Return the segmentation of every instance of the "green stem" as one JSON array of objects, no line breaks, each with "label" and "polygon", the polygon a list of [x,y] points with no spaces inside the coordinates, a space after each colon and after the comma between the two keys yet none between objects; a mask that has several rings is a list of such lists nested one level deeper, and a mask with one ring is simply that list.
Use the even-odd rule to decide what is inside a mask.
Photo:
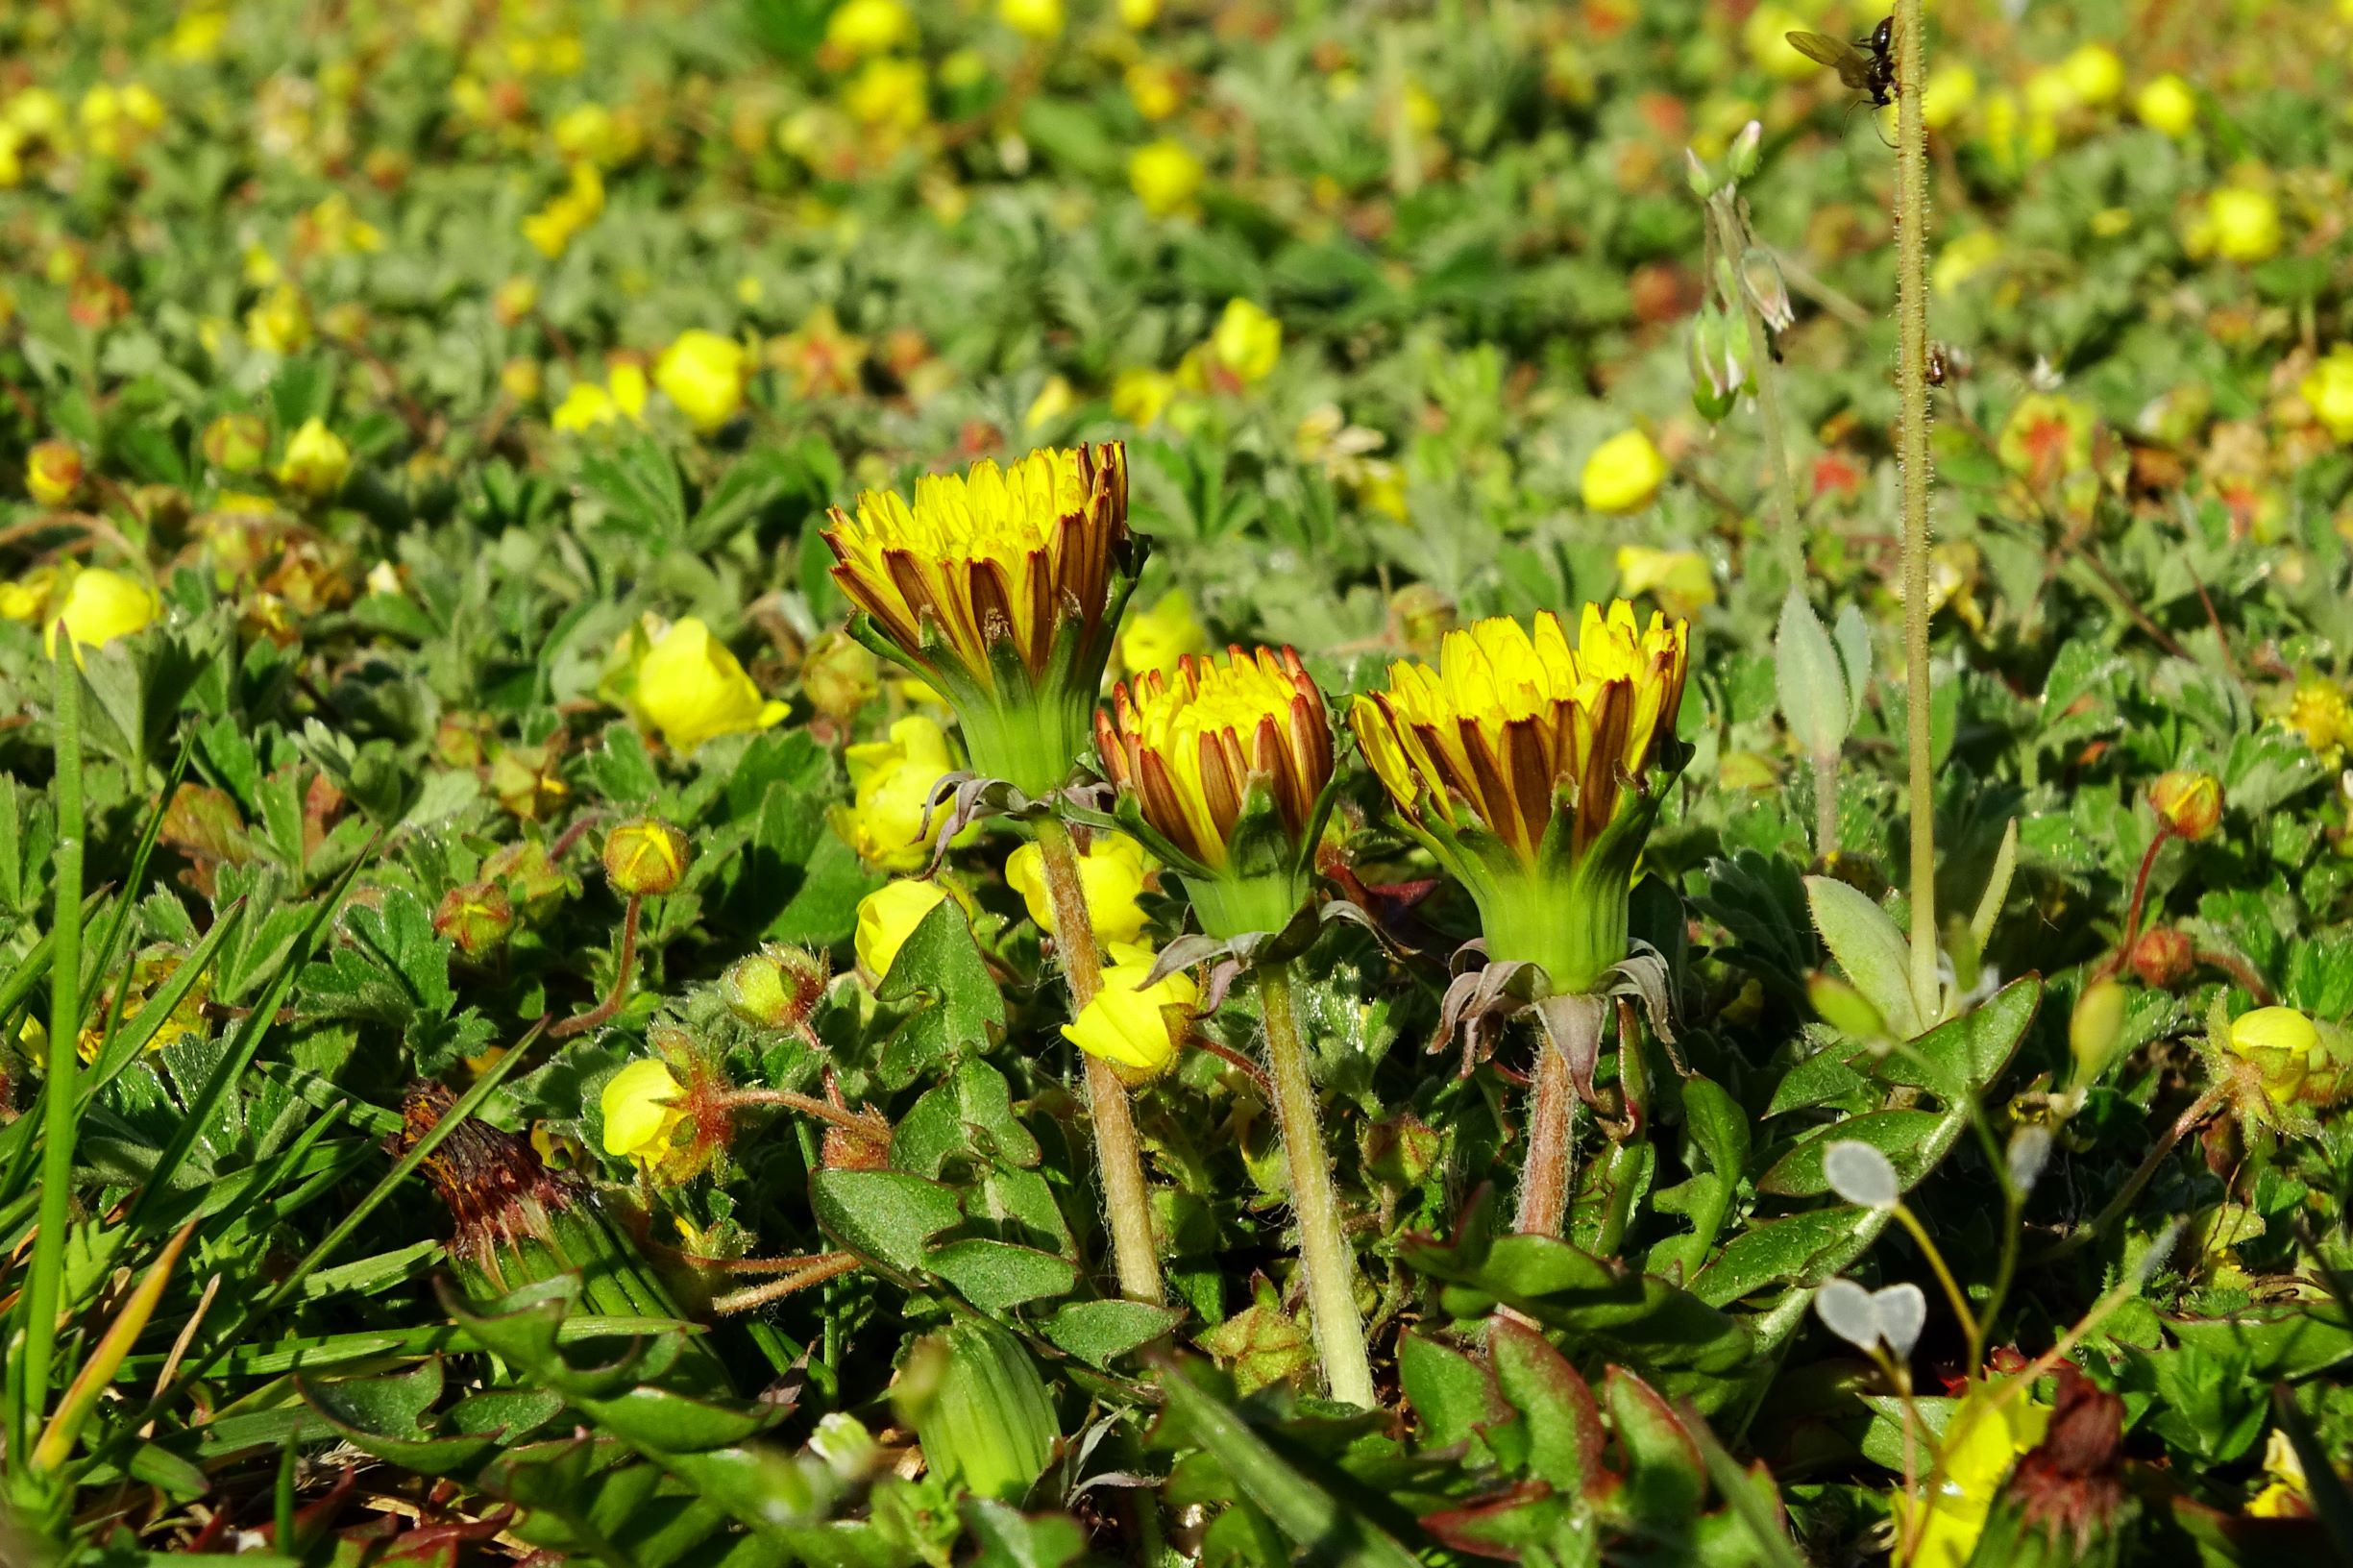
[{"label": "green stem", "polygon": [[1776,365],[1761,310],[1749,291],[1741,266],[1746,248],[1742,226],[1729,210],[1729,191],[1706,204],[1717,228],[1719,252],[1732,278],[1735,296],[1744,320],[1766,452],[1772,471],[1771,496],[1776,515],[1774,544],[1789,586],[1802,590],[1806,577],[1805,556],[1801,531],[1800,503],[1787,457]]},{"label": "green stem", "polygon": [[37,1226],[25,1303],[22,1376],[15,1400],[16,1431],[11,1453],[18,1461],[30,1455],[46,1408],[56,1341],[80,1104],[75,1089],[80,1023],[85,831],[80,674],[73,639],[61,623],[52,647],[57,810],[50,1023]]},{"label": "green stem", "polygon": [[[1151,1224],[1149,1194],[1127,1090],[1107,1062],[1083,1052],[1088,1097],[1120,1289],[1128,1299],[1156,1303],[1164,1299],[1163,1280]],[[1066,825],[1051,816],[1040,818],[1032,824],[1055,918],[1055,936],[1071,994],[1074,1017],[1100,992],[1102,969],[1083,889],[1078,852]]]},{"label": "green stem", "polygon": [[1361,1321],[1353,1288],[1354,1258],[1343,1233],[1304,1040],[1298,1024],[1289,966],[1276,962],[1257,970],[1277,1123],[1284,1146],[1300,1234],[1300,1260],[1310,1309],[1311,1330],[1332,1397],[1367,1409],[1379,1409]]},{"label": "green stem", "polygon": [[1901,478],[1910,826],[1911,974],[1915,996],[1932,999],[1939,992],[1928,656],[1930,472],[1927,434],[1927,223],[1925,134],[1919,89],[1924,78],[1924,38],[1921,0],[1896,0],[1893,12],[1899,112],[1897,173],[1900,455]]}]

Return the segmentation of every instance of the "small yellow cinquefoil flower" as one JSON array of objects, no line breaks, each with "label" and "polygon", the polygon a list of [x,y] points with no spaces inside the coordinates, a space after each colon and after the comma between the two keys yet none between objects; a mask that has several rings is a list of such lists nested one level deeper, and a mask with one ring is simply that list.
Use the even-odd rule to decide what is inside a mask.
[{"label": "small yellow cinquefoil flower", "polygon": [[861,125],[904,134],[919,129],[929,116],[925,69],[919,61],[885,57],[869,60],[854,78],[844,85],[840,93],[843,110]]},{"label": "small yellow cinquefoil flower", "polygon": [[348,445],[326,426],[323,420],[313,415],[290,437],[284,457],[277,472],[278,481],[287,489],[316,502],[331,499],[341,489],[351,470],[353,458]]},{"label": "small yellow cinquefoil flower", "polygon": [[1247,386],[1270,377],[1279,362],[1283,340],[1282,322],[1247,299],[1230,299],[1207,345],[1211,356],[1218,366]]},{"label": "small yellow cinquefoil flower", "polygon": [[649,1172],[670,1156],[674,1134],[685,1119],[685,1111],[677,1104],[684,1090],[667,1065],[657,1058],[642,1058],[630,1061],[604,1083],[600,1102],[603,1124],[603,1146],[606,1154],[631,1159]]},{"label": "small yellow cinquefoil flower", "polygon": [[307,306],[294,285],[282,282],[249,311],[246,318],[246,334],[257,348],[286,356],[300,352],[312,341],[312,324]]},{"label": "small yellow cinquefoil flower", "polygon": [[1323,698],[1294,650],[1232,649],[1221,658],[1183,657],[1168,676],[1152,671],[1115,688],[1112,708],[1096,714],[1096,743],[1106,775],[1118,791],[1121,820],[1183,879],[1206,933],[1220,941],[1249,933],[1283,931],[1308,901],[1314,847],[1331,805],[1335,754]]},{"label": "small yellow cinquefoil flower", "polygon": [[[1140,940],[1147,919],[1139,900],[1149,879],[1150,867],[1143,845],[1126,834],[1095,833],[1080,859],[1081,887],[1093,933],[1105,944],[1134,943]],[[1014,850],[1005,867],[1005,882],[1022,897],[1033,923],[1049,936],[1057,935],[1050,892],[1046,884],[1042,849],[1033,843],[1025,843]]]},{"label": "small yellow cinquefoil flower", "polygon": [[2301,680],[2292,691],[2283,722],[2291,729],[2296,732],[2322,761],[2333,767],[2346,747],[2353,744],[2353,704],[2349,704],[2339,684],[2317,676]]},{"label": "small yellow cinquefoil flower", "polygon": [[1071,1023],[1062,1026],[1064,1035],[1090,1055],[1105,1061],[1127,1087],[1138,1088],[1163,1075],[1174,1065],[1190,1028],[1200,996],[1197,984],[1187,970],[1175,970],[1157,984],[1146,986],[1155,959],[1150,947],[1117,943],[1111,947],[1111,963],[1103,969],[1101,989]]},{"label": "small yellow cinquefoil flower", "polygon": [[2243,1510],[2247,1516],[2261,1518],[2314,1518],[2309,1480],[2300,1458],[2284,1430],[2274,1426],[2267,1440],[2263,1464],[2267,1482],[2247,1503]]},{"label": "small yellow cinquefoil flower", "polygon": [[2353,442],[2353,343],[2340,343],[2302,379],[2297,391],[2321,426],[2339,442]]},{"label": "small yellow cinquefoil flower", "polygon": [[857,907],[853,944],[860,967],[876,982],[887,976],[902,946],[930,913],[951,897],[946,888],[935,881],[899,877],[865,896]]},{"label": "small yellow cinquefoil flower", "polygon": [[2286,1104],[2295,1099],[2312,1069],[2314,1056],[2322,1043],[2318,1029],[2308,1016],[2291,1007],[2271,1006],[2250,1010],[2232,1020],[2228,1034],[2230,1052],[2255,1066],[2267,1095],[2277,1104]]},{"label": "small yellow cinquefoil flower", "polygon": [[704,622],[690,616],[673,625],[653,644],[637,666],[632,704],[641,720],[660,732],[666,745],[684,757],[714,737],[773,726],[787,714],[787,703],[765,699],[728,648],[712,637]]},{"label": "small yellow cinquefoil flower", "polygon": [[1619,594],[1629,600],[1650,593],[1665,612],[1686,620],[1717,600],[1711,567],[1704,555],[1689,551],[1663,551],[1642,546],[1621,545],[1614,559],[1619,576]]},{"label": "small yellow cinquefoil flower", "polygon": [[2142,123],[2175,140],[2185,138],[2195,127],[2198,114],[2198,103],[2194,90],[2178,75],[2169,73],[2159,76],[2145,85],[2135,99],[2134,111]]},{"label": "small yellow cinquefoil flower", "polygon": [[1175,396],[1177,389],[1176,377],[1146,366],[1120,371],[1114,380],[1109,398],[1112,413],[1117,418],[1140,429],[1148,429],[1158,421]]},{"label": "small yellow cinquefoil flower", "polygon": [[1581,472],[1581,486],[1584,505],[1594,511],[1616,516],[1640,510],[1651,502],[1668,476],[1667,462],[1646,432],[1632,428],[1604,441],[1588,457]]},{"label": "small yellow cinquefoil flower", "polygon": [[1627,902],[1635,865],[1665,782],[1654,772],[1680,768],[1675,731],[1687,668],[1687,626],[1656,615],[1640,627],[1629,603],[1618,600],[1605,611],[1587,603],[1574,648],[1555,616],[1539,613],[1532,633],[1508,618],[1489,619],[1445,636],[1436,669],[1403,661],[1391,666],[1388,690],[1357,698],[1349,717],[1365,757],[1393,801],[1401,821],[1474,894],[1492,959],[1539,964],[1559,992],[1585,993],[1627,955]]},{"label": "small yellow cinquefoil flower", "polygon": [[708,331],[695,328],[684,332],[662,354],[654,368],[654,383],[701,433],[708,435],[723,428],[743,406],[750,356],[741,343]]},{"label": "small yellow cinquefoil flower", "polygon": [[912,505],[895,493],[864,492],[854,517],[836,507],[823,536],[837,560],[832,576],[859,613],[851,630],[869,648],[903,665],[943,695],[958,714],[973,770],[984,777],[1006,779],[1033,798],[1061,787],[1086,747],[1093,704],[1140,553],[1127,527],[1127,474],[1124,447],[1113,444],[1035,452],[1006,470],[984,460],[965,476],[926,476],[917,480]]},{"label": "small yellow cinquefoil flower", "polygon": [[2211,192],[2206,205],[2203,230],[2216,253],[2229,260],[2250,264],[2267,260],[2279,252],[2283,242],[2281,217],[2277,202],[2268,191],[2246,185],[2231,185]]},{"label": "small yellow cinquefoil flower", "polygon": [[96,649],[144,629],[159,618],[161,606],[155,594],[137,579],[105,568],[86,568],[74,573],[63,596],[44,625],[44,647],[54,653],[56,625],[62,623],[73,645]]},{"label": "small yellow cinquefoil flower", "polygon": [[1199,212],[1197,198],[1206,175],[1200,159],[1181,141],[1164,136],[1136,150],[1129,161],[1130,185],[1149,214],[1158,217]]},{"label": "small yellow cinquefoil flower", "polygon": [[919,40],[915,20],[900,0],[846,0],[828,18],[824,42],[830,50],[851,59],[862,59],[915,45]]},{"label": "small yellow cinquefoil flower", "polygon": [[998,11],[999,18],[1006,26],[1025,37],[1042,41],[1054,38],[1064,31],[1066,20],[1064,0],[999,0]]},{"label": "small yellow cinquefoil flower", "polygon": [[1916,1531],[1912,1568],[1963,1568],[1973,1553],[2002,1483],[2017,1460],[2041,1443],[2049,1426],[2050,1409],[2030,1403],[2021,1391],[1997,1404],[1996,1396],[2002,1384],[1983,1382],[1973,1385],[1951,1413],[1938,1445],[1937,1490],[1924,1502],[1899,1491],[1892,1502],[1907,1531]]},{"label": "small yellow cinquefoil flower", "polygon": [[930,862],[934,834],[947,808],[925,809],[938,780],[956,767],[945,731],[931,719],[916,714],[892,724],[889,740],[850,746],[844,752],[854,794],[851,803],[830,807],[829,819],[837,833],[869,863],[893,871],[914,871]]},{"label": "small yellow cinquefoil flower", "polygon": [[2103,108],[2115,102],[2121,94],[2125,77],[2123,62],[2112,48],[2096,43],[2082,45],[2071,54],[2060,67],[2076,102],[2087,108]]},{"label": "small yellow cinquefoil flower", "polygon": [[25,478],[28,493],[38,504],[54,508],[68,505],[79,492],[86,475],[85,462],[80,449],[69,441],[48,440],[36,444],[28,453]]},{"label": "small yellow cinquefoil flower", "polygon": [[1123,674],[1133,676],[1150,672],[1168,676],[1185,655],[1206,653],[1210,647],[1208,634],[1195,614],[1189,596],[1180,588],[1168,591],[1148,609],[1129,619],[1119,638],[1118,652]]},{"label": "small yellow cinquefoil flower", "polygon": [[1123,81],[1130,99],[1140,117],[1149,123],[1157,124],[1174,115],[1183,106],[1183,82],[1176,71],[1168,66],[1146,61],[1130,65],[1124,74]]}]

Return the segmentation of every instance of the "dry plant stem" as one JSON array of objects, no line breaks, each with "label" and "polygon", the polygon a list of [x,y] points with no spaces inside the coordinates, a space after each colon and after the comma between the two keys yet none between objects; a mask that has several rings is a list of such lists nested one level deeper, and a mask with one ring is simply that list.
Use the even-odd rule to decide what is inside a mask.
[{"label": "dry plant stem", "polygon": [[1771,491],[1776,514],[1775,550],[1789,585],[1802,588],[1805,580],[1805,556],[1800,533],[1799,505],[1786,453],[1776,366],[1761,311],[1750,294],[1741,274],[1742,239],[1740,225],[1729,209],[1729,195],[1708,203],[1717,230],[1719,254],[1731,272],[1746,329],[1750,359],[1772,478]]},{"label": "dry plant stem", "polygon": [[53,719],[56,755],[56,826],[49,1044],[44,1099],[43,1142],[37,1219],[26,1296],[19,1384],[14,1396],[10,1449],[12,1465],[21,1466],[32,1454],[47,1403],[61,1301],[79,1104],[78,1091],[85,838],[81,709],[82,686],[75,641],[61,621],[52,627]]},{"label": "dry plant stem", "polygon": [[727,1093],[720,1103],[728,1106],[775,1105],[819,1118],[856,1134],[890,1137],[890,1123],[875,1115],[860,1114],[813,1096],[776,1090],[738,1090]]},{"label": "dry plant stem", "polygon": [[1261,968],[1258,974],[1275,1111],[1291,1184],[1291,1200],[1300,1229],[1300,1260],[1310,1309],[1311,1330],[1332,1396],[1366,1409],[1378,1408],[1361,1321],[1353,1288],[1354,1260],[1342,1229],[1305,1043],[1299,1029],[1288,964],[1277,963]]},{"label": "dry plant stem", "polygon": [[731,1314],[761,1306],[851,1271],[860,1266],[860,1261],[853,1253],[834,1253],[821,1256],[811,1261],[808,1267],[783,1278],[714,1298],[711,1304],[713,1311],[722,1314]]},{"label": "dry plant stem", "polygon": [[1540,1040],[1530,1112],[1529,1143],[1514,1228],[1519,1233],[1557,1237],[1562,1234],[1572,1175],[1576,1090],[1566,1055],[1546,1032]]},{"label": "dry plant stem", "polygon": [[1900,454],[1901,477],[1910,828],[1911,976],[1915,996],[1933,999],[1939,992],[1929,680],[1928,666],[1930,476],[1927,432],[1926,196],[1927,159],[1919,86],[1924,79],[1924,42],[1922,0],[1897,0],[1893,12],[1899,113],[1897,174]]},{"label": "dry plant stem", "polygon": [[2129,1206],[2184,1138],[2196,1128],[2223,1100],[2233,1086],[2227,1077],[2216,1083],[2176,1118],[2118,1192],[2094,1218],[2027,1261],[2032,1265],[2052,1262],[2075,1252],[2105,1231]]},{"label": "dry plant stem", "polygon": [[[1128,1091],[1107,1062],[1083,1052],[1089,1102],[1121,1293],[1130,1299],[1158,1304],[1164,1297],[1162,1275],[1152,1233],[1148,1192]],[[1071,994],[1074,1017],[1098,993],[1101,984],[1100,962],[1085,899],[1077,851],[1066,827],[1053,817],[1039,818],[1033,828],[1055,918],[1055,934]]]}]

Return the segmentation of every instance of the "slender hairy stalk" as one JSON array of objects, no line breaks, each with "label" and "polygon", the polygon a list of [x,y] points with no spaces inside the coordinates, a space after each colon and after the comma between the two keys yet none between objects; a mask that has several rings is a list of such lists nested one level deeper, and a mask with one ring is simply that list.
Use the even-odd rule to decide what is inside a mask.
[{"label": "slender hairy stalk", "polygon": [[1519,1233],[1559,1237],[1565,1222],[1572,1173],[1576,1090],[1564,1051],[1547,1036],[1540,1041],[1529,1119],[1529,1141],[1514,1229]]},{"label": "slender hairy stalk", "polygon": [[1767,454],[1772,471],[1771,492],[1776,515],[1773,543],[1789,586],[1802,588],[1805,580],[1805,562],[1796,488],[1787,458],[1776,366],[1762,312],[1748,289],[1740,268],[1746,239],[1728,204],[1733,199],[1728,192],[1706,205],[1717,231],[1719,252],[1735,281],[1733,289],[1745,322],[1749,353]]},{"label": "slender hairy stalk", "polygon": [[[1152,1232],[1148,1191],[1127,1090],[1107,1063],[1083,1052],[1088,1095],[1120,1287],[1129,1299],[1157,1303],[1164,1297],[1162,1275]],[[1085,898],[1077,850],[1065,824],[1052,817],[1038,819],[1033,828],[1055,918],[1055,935],[1070,990],[1074,1016],[1095,997],[1101,986],[1100,961]]]},{"label": "slender hairy stalk", "polygon": [[1815,848],[1818,859],[1826,862],[1839,853],[1839,756],[1831,753],[1811,758],[1815,797]]},{"label": "slender hairy stalk", "polygon": [[568,1038],[598,1028],[618,1015],[626,1003],[639,938],[642,898],[632,894],[626,903],[614,982],[606,998],[593,1009],[553,1024],[547,1030],[551,1039]]},{"label": "slender hairy stalk", "polygon": [[1288,965],[1277,962],[1259,968],[1258,978],[1278,1130],[1284,1145],[1300,1236],[1300,1258],[1307,1289],[1312,1334],[1332,1397],[1368,1409],[1378,1408],[1363,1332],[1353,1290],[1353,1259],[1340,1225],[1329,1154],[1324,1143],[1305,1041],[1300,1034]]},{"label": "slender hairy stalk", "polygon": [[1899,113],[1896,215],[1899,279],[1899,452],[1901,478],[1910,827],[1911,979],[1916,997],[1933,998],[1939,990],[1930,719],[1931,694],[1928,668],[1930,471],[1927,439],[1926,194],[1927,161],[1919,85],[1924,80],[1924,38],[1921,0],[1896,0],[1893,12]]},{"label": "slender hairy stalk", "polygon": [[56,761],[56,830],[51,1005],[37,1226],[25,1305],[22,1377],[15,1400],[16,1426],[10,1454],[19,1463],[32,1453],[48,1396],[60,1304],[79,1105],[75,1090],[80,1025],[85,827],[80,674],[72,636],[61,623],[55,626],[52,652]]}]

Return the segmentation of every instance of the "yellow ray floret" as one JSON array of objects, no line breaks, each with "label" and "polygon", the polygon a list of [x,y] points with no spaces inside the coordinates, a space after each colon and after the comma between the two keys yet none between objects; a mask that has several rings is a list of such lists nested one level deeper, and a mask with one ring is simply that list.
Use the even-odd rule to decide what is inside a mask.
[{"label": "yellow ray floret", "polygon": [[1401,812],[1417,821],[1427,813],[1454,828],[1475,821],[1532,861],[1552,821],[1555,800],[1564,783],[1574,786],[1576,845],[1587,844],[1612,819],[1622,783],[1639,782],[1679,710],[1687,664],[1687,627],[1654,614],[1644,627],[1625,600],[1608,606],[1585,605],[1574,648],[1555,616],[1539,612],[1531,630],[1508,617],[1485,620],[1445,637],[1436,668],[1402,661],[1391,667],[1388,690],[1357,698],[1349,717],[1366,757]]},{"label": "yellow ray floret", "polygon": [[[950,659],[985,689],[994,689],[992,651],[1009,646],[1034,676],[1047,669],[1058,625],[1077,619],[1092,633],[1103,617],[1113,561],[1126,534],[1126,475],[1123,450],[1115,445],[1036,451],[1005,470],[986,459],[962,476],[928,476],[917,480],[912,503],[894,493],[865,492],[854,517],[835,508],[825,536],[838,560],[832,574],[845,592],[898,646],[920,661]],[[938,642],[925,648],[927,625]]]},{"label": "yellow ray floret", "polygon": [[1096,714],[1097,746],[1113,783],[1135,792],[1146,821],[1186,854],[1213,869],[1222,866],[1252,782],[1263,781],[1293,836],[1305,832],[1335,766],[1330,732],[1321,694],[1293,650],[1231,649],[1223,658],[1185,656],[1170,674],[1149,672],[1115,691],[1112,711]]}]

